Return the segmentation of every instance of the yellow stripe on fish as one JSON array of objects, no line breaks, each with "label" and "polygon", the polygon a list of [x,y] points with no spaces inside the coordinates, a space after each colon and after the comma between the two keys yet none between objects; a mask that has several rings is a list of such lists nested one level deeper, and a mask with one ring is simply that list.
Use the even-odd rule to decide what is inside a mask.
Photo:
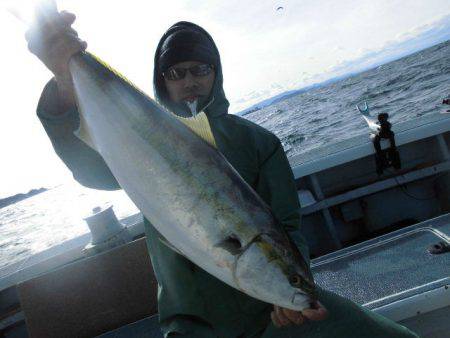
[{"label": "yellow stripe on fish", "polygon": [[[212,146],[217,149],[217,146],[206,114],[202,111],[193,117],[183,117],[172,113],[175,117],[197,135],[205,141]],[[123,75],[98,57],[91,53],[85,52],[113,73],[126,82],[136,90],[142,94],[147,97],[149,96],[137,87],[129,80]],[[85,123],[82,118],[80,122],[80,126],[77,137],[78,136],[90,146],[93,148],[91,138],[87,132],[86,134],[86,127]]]},{"label": "yellow stripe on fish", "polygon": [[202,111],[193,117],[182,117],[174,114],[174,116],[191,130],[205,141],[212,146],[217,149],[217,146],[213,135],[211,129],[206,113]]}]

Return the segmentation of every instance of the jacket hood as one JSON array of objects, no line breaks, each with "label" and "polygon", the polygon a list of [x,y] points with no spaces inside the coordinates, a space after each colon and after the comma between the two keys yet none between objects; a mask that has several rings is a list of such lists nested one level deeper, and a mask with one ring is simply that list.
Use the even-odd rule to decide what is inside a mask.
[{"label": "jacket hood", "polygon": [[[214,117],[223,115],[228,113],[229,103],[225,95],[223,88],[223,78],[222,69],[219,52],[212,38],[206,30],[199,26],[193,23],[182,21],[171,26],[162,37],[159,42],[155,53],[154,64],[154,76],[153,80],[155,99],[162,105],[174,113],[179,113],[180,109],[180,105],[175,103],[170,100],[164,81],[161,70],[160,59],[163,47],[166,41],[177,32],[184,31],[192,31],[200,34],[209,40],[216,54],[215,75],[215,79],[211,93],[207,100],[203,103],[203,107],[199,107],[199,111],[204,110],[208,117]],[[183,60],[186,61],[197,61],[195,60]],[[188,112],[187,108],[186,106],[186,112]]]}]

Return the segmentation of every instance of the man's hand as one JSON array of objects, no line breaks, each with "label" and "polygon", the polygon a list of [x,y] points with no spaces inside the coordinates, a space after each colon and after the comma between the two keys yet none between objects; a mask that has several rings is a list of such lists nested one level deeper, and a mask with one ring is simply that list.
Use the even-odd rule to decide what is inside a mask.
[{"label": "man's hand", "polygon": [[59,13],[55,13],[44,17],[38,18],[30,29],[26,32],[25,37],[28,43],[29,50],[41,60],[54,75],[57,82],[61,105],[61,109],[66,108],[74,103],[73,88],[68,66],[70,58],[75,54],[86,49],[87,43],[79,39],[76,31],[71,26],[75,20],[75,15],[64,10]]},{"label": "man's hand", "polygon": [[274,310],[271,314],[272,321],[276,327],[280,327],[287,326],[291,324],[301,325],[305,320],[309,320],[316,321],[324,320],[327,316],[328,312],[319,302],[315,302],[312,307],[312,308],[301,311],[296,311],[284,308],[274,305]]},{"label": "man's hand", "polygon": [[75,15],[65,11],[61,12],[38,19],[30,29],[26,32],[25,37],[28,43],[29,50],[38,57],[57,78],[67,78],[69,73],[68,68],[68,63],[71,56],[87,48],[87,43],[79,39],[76,31],[71,26],[75,20]]}]

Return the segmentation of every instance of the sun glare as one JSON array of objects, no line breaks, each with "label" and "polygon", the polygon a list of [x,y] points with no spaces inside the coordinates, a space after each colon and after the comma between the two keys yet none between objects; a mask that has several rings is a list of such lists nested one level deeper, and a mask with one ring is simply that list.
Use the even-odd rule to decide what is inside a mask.
[{"label": "sun glare", "polygon": [[18,19],[28,25],[34,20],[36,12],[44,13],[46,11],[52,11],[56,10],[56,3],[52,0],[5,0],[1,2],[1,7],[3,7]]}]

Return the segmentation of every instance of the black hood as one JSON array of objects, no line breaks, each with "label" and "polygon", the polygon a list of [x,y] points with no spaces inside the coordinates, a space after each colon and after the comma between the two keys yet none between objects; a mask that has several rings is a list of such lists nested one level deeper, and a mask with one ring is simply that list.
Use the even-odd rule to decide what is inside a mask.
[{"label": "black hood", "polygon": [[[199,111],[204,110],[209,117],[214,117],[227,114],[229,105],[223,89],[223,77],[219,51],[218,50],[211,36],[201,27],[193,23],[181,21],[170,27],[160,40],[155,53],[154,66],[154,93],[157,101],[171,111],[178,114],[180,109],[182,109],[179,104],[171,102],[162,75],[161,65],[160,62],[162,49],[166,41],[176,34],[181,31],[190,31],[196,34],[200,34],[210,42],[214,53],[215,53],[215,80],[211,94],[203,103],[203,107],[199,107]],[[198,61],[196,60],[182,60],[185,61]],[[185,109],[188,113],[187,107]]]}]

